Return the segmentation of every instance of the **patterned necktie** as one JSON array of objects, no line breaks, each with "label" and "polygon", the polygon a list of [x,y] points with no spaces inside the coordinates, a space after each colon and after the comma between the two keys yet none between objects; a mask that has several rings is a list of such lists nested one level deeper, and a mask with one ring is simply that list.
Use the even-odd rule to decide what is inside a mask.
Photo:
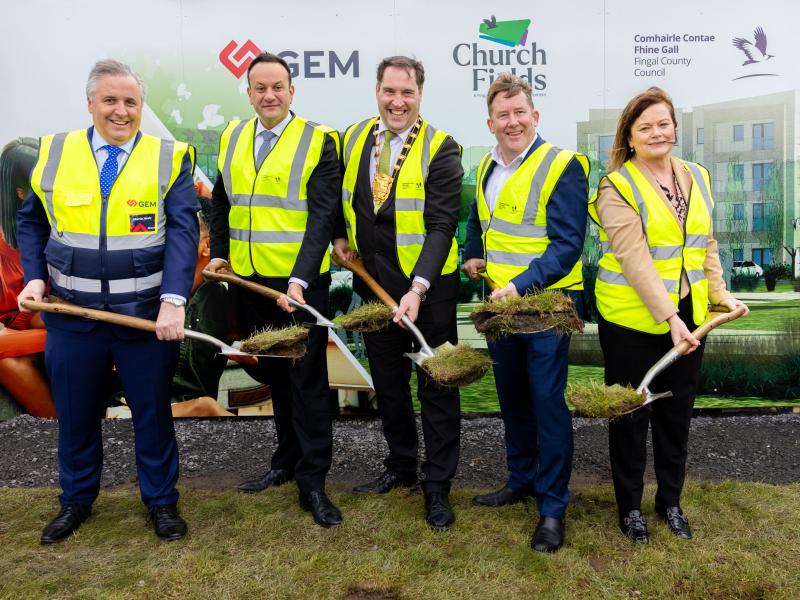
[{"label": "patterned necktie", "polygon": [[107,152],[108,156],[101,169],[100,174],[100,183],[101,195],[108,198],[112,186],[118,174],[118,166],[117,157],[122,151],[121,147],[110,145],[102,146]]},{"label": "patterned necktie", "polygon": [[275,133],[268,130],[264,130],[259,134],[263,140],[256,157],[256,168],[259,169],[270,150],[272,145],[272,140],[277,137]]},{"label": "patterned necktie", "polygon": [[391,140],[398,135],[391,131],[388,130],[384,132],[384,143],[380,154],[378,168],[378,173],[382,174],[391,175]]}]

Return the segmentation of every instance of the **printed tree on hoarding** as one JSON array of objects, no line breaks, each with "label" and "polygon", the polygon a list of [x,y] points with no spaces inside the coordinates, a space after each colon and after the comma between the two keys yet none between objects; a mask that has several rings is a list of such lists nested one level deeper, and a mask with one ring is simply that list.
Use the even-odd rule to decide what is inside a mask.
[{"label": "printed tree on hoarding", "polygon": [[[744,249],[748,234],[747,205],[747,195],[745,191],[741,168],[742,166],[737,157],[728,162],[726,166],[727,175],[725,184],[724,207],[724,228],[720,227],[718,238],[727,240],[727,248],[734,257],[737,251],[744,257]],[[721,244],[720,253],[724,254],[726,249]]]},{"label": "printed tree on hoarding", "polygon": [[771,249],[774,263],[783,263],[781,250],[784,244],[784,190],[783,186],[784,166],[778,161],[774,161],[765,184],[763,195],[764,207],[764,232],[759,237],[764,246]]}]

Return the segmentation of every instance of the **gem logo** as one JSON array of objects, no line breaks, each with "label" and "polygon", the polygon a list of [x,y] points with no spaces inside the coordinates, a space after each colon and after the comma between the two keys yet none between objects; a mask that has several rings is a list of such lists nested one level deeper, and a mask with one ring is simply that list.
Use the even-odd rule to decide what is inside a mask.
[{"label": "gem logo", "polygon": [[137,205],[137,201],[134,199],[129,199],[127,202],[127,203],[130,207],[134,207]]},{"label": "gem logo", "polygon": [[[500,72],[510,72],[529,81],[536,96],[544,96],[547,85],[546,74],[541,72],[547,64],[546,51],[529,40],[529,29],[532,23],[531,19],[521,19],[498,21],[494,14],[490,19],[484,19],[478,27],[478,39],[494,43],[488,46],[484,43],[468,42],[457,43],[452,49],[453,62],[460,67],[470,67],[473,90],[475,97],[485,97],[489,86]],[[498,44],[506,48],[498,48],[493,44]]]},{"label": "gem logo", "polygon": [[240,46],[236,41],[232,40],[219,52],[219,61],[238,79],[246,72],[251,62],[262,51],[249,38],[245,43]]},{"label": "gem logo", "polygon": [[502,21],[498,22],[493,14],[490,19],[484,19],[479,26],[479,37],[493,42],[512,47],[517,46],[525,46],[527,41],[528,29],[531,23],[530,19]]},{"label": "gem logo", "polygon": [[[767,52],[767,37],[762,27],[757,25],[753,33],[754,42],[742,37],[736,37],[732,39],[732,45],[737,49],[742,52],[746,60],[742,63],[742,67],[746,67],[752,69],[752,65],[756,65],[765,62],[775,56]],[[754,77],[769,76],[778,76],[778,73],[764,73],[766,72],[752,73],[752,72],[732,79],[736,80]]]}]

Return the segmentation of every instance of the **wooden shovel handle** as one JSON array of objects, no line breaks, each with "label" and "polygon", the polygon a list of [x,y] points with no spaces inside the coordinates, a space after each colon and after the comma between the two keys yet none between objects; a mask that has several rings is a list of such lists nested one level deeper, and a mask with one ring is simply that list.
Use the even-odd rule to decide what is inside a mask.
[{"label": "wooden shovel handle", "polygon": [[[741,306],[732,311],[728,311],[727,307],[716,305],[711,307],[711,311],[707,320],[692,332],[693,336],[699,340],[706,336],[712,330],[721,325],[732,321],[742,316],[746,310],[745,306]],[[681,340],[674,348],[677,353],[682,356],[690,349],[690,343],[686,340]]]},{"label": "wooden shovel handle", "polygon": [[66,303],[56,302],[57,303],[43,302],[39,302],[31,300],[21,300],[20,305],[30,310],[75,316],[98,321],[119,325],[151,332],[155,332],[156,328],[156,322],[140,318],[101,310],[86,308]]},{"label": "wooden shovel handle", "polygon": [[363,263],[360,258],[349,261],[339,258],[335,253],[331,253],[331,259],[337,266],[348,269],[360,277],[383,303],[392,308],[396,308],[398,304],[380,285],[367,271]]},{"label": "wooden shovel handle", "polygon": [[266,297],[276,300],[285,295],[269,287],[246,280],[231,272],[213,272],[205,270],[202,273],[203,277],[208,280],[221,281],[236,284],[248,290]]}]

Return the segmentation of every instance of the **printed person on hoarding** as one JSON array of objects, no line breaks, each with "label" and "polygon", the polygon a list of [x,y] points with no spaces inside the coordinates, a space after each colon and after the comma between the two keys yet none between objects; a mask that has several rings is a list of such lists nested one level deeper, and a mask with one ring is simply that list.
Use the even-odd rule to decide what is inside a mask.
[{"label": "printed person on hoarding", "polygon": [[[230,268],[234,273],[249,280],[279,290],[300,303],[308,303],[322,313],[327,313],[330,279],[328,250],[336,214],[341,179],[338,155],[338,133],[290,112],[295,91],[287,61],[266,51],[255,58],[248,68],[248,96],[257,116],[247,121],[231,121],[221,136],[218,161],[219,173],[212,193],[211,258],[207,269],[216,271]],[[307,354],[300,359],[275,358],[261,359],[260,364],[244,367],[253,378],[271,386],[278,445],[271,459],[271,466],[262,477],[238,486],[242,492],[257,492],[295,479],[299,490],[299,503],[321,527],[341,525],[342,515],[325,493],[325,479],[332,462],[332,414],[326,364],[327,328],[310,327]],[[233,303],[243,334],[308,321],[310,315],[291,306],[285,296],[275,302],[247,290],[235,289]]]},{"label": "printed person on hoarding", "polygon": [[192,179],[194,152],[186,143],[156,138],[139,132],[145,91],[141,79],[126,65],[111,59],[97,62],[90,72],[86,88],[92,127],[43,137],[31,180],[32,189],[19,212],[17,234],[27,284],[18,299],[42,301],[49,283],[51,295],[73,304],[156,320],[156,337],[150,333],[64,315],[44,314],[47,329],[46,364],[59,417],[60,514],[42,531],[41,543],[53,543],[66,538],[86,520],[99,491],[102,463],[101,416],[105,408],[107,376],[115,365],[132,412],[136,441],[137,472],[142,500],[148,509],[158,537],[173,541],[186,535],[187,527],[177,510],[178,452],[170,408],[170,387],[183,330],[185,302],[191,288],[198,241],[196,202]]},{"label": "printed person on hoarding", "polygon": [[[548,144],[537,133],[539,113],[534,107],[529,82],[509,73],[503,73],[491,85],[487,96],[489,129],[495,136],[498,144],[479,162],[475,201],[469,218],[463,270],[474,281],[483,269],[499,287],[490,294],[493,301],[547,289],[559,289],[571,298],[581,312],[583,283],[581,258],[587,215],[589,165],[586,156]],[[488,344],[494,367],[495,380],[505,428],[509,478],[503,489],[473,498],[475,505],[497,507],[524,501],[529,496],[534,496],[540,517],[530,544],[537,552],[555,552],[563,545],[565,512],[570,498],[568,487],[572,468],[573,438],[571,416],[563,397],[567,379],[569,337],[550,331],[508,335]]]},{"label": "printed person on hoarding", "polygon": [[[368,271],[399,304],[394,323],[405,315],[416,323],[431,346],[457,341],[456,304],[459,281],[455,235],[457,225],[463,172],[460,159],[460,146],[448,135],[419,116],[425,71],[421,62],[400,55],[384,59],[378,67],[376,93],[379,115],[349,126],[343,140],[344,179],[342,189],[342,219],[338,222],[334,250],[342,259],[360,255]],[[410,487],[417,482],[418,438],[410,391],[411,362],[403,353],[411,351],[414,341],[410,333],[396,324],[388,330],[363,334],[389,452],[384,462],[385,471],[375,480],[355,488],[356,492],[385,493],[397,486]],[[437,385],[424,370],[416,369],[426,455],[422,470],[427,523],[434,529],[448,529],[455,520],[449,501],[450,482],[455,474],[459,457],[460,429],[460,404],[458,390]],[[366,301],[377,299],[362,281],[356,280],[353,289]]]},{"label": "printed person on hoarding", "polygon": [[608,174],[600,181],[598,192],[590,204],[590,215],[599,225],[602,250],[596,285],[599,337],[605,361],[605,384],[638,385],[649,368],[681,339],[691,343],[691,351],[659,375],[649,387],[652,392],[672,391],[672,397],[609,423],[610,459],[621,532],[639,544],[650,541],[646,521],[641,512],[648,426],[652,426],[653,455],[657,486],[655,510],[678,538],[689,539],[693,536],[679,501],[685,477],[688,435],[704,346],[690,331],[706,319],[709,301],[732,309],[744,305],[726,290],[712,227],[713,204],[709,173],[703,166],[673,157],[671,151],[676,139],[676,121],[672,100],[661,88],[653,87],[634,97],[620,114]]}]

